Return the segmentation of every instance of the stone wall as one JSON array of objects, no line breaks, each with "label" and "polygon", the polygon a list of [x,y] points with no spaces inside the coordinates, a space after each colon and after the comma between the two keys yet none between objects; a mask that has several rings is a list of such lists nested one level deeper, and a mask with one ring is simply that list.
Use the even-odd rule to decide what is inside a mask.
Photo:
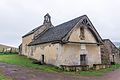
[{"label": "stone wall", "polygon": [[78,27],[75,27],[73,31],[71,32],[70,36],[69,41],[76,42],[87,42],[88,44],[88,42],[92,43],[96,43],[96,39],[95,38],[91,32],[88,28],[84,26],[84,30],[85,40],[81,40],[80,37],[80,26],[76,26]]},{"label": "stone wall", "polygon": [[[101,46],[102,62],[105,63],[103,62],[108,62],[108,64],[112,62],[119,63],[120,63],[120,53],[118,52],[120,52],[117,48],[109,39],[104,39],[106,40],[102,40],[104,41],[104,45]],[[114,60],[113,58],[114,55]]]},{"label": "stone wall", "polygon": [[58,49],[59,45],[60,44],[53,44],[47,43],[49,44],[45,43],[47,44],[38,45],[34,46],[30,46],[29,49],[29,54],[28,54],[30,58],[37,59],[35,60],[42,61],[42,55],[44,55],[44,59],[45,63],[50,64],[56,65],[56,59],[57,61],[56,57],[57,59],[57,55],[59,52],[59,47]]},{"label": "stone wall", "polygon": [[100,46],[96,45],[86,45],[86,50],[87,51],[83,52],[80,47],[82,46],[79,44],[63,44],[65,45],[60,45],[61,47],[61,53],[59,53],[57,61],[58,66],[59,65],[80,65],[81,64],[80,61],[80,55],[82,54],[86,54],[87,66],[88,64],[91,68],[93,65],[94,64],[101,64],[101,59]]},{"label": "stone wall", "polygon": [[[88,43],[97,43],[95,38],[91,32],[88,28],[84,26],[84,30],[85,40],[81,40],[80,37],[80,32],[81,34],[80,30],[80,26],[77,26],[73,31],[70,36],[69,41],[74,42],[82,42],[87,43],[85,44],[78,44],[80,43],[76,44],[69,44],[68,46],[68,44],[63,47],[68,48],[67,54],[68,53],[72,56],[74,55],[78,57],[73,57],[77,60],[74,61],[79,61],[75,63],[77,64],[80,64],[80,54],[86,54],[87,56],[86,55],[87,59],[87,64],[91,66],[93,65],[91,64],[101,64],[101,57],[100,46],[96,44],[87,44]],[[75,46],[77,46],[76,50],[75,48],[74,50]],[[74,46],[73,50],[72,47],[72,46]],[[73,55],[71,55],[72,53]],[[71,54],[70,53],[71,51]]]},{"label": "stone wall", "polygon": [[101,64],[101,59],[100,46],[96,45],[88,45],[87,44],[86,49],[88,53],[87,52],[88,56],[88,65],[93,66],[93,64]]},{"label": "stone wall", "polygon": [[22,53],[20,54],[28,56],[28,52],[29,52],[28,48],[28,44],[32,41],[33,37],[33,34],[27,36],[23,38],[22,39]]},{"label": "stone wall", "polygon": [[108,49],[107,49],[105,44],[100,46],[101,48],[101,60],[102,64],[110,64],[110,55]]}]

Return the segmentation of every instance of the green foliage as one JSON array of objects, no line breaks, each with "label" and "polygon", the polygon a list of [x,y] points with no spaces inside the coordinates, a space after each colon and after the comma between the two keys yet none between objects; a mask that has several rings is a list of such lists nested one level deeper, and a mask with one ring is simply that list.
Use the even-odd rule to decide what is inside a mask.
[{"label": "green foliage", "polygon": [[14,54],[18,54],[18,52],[10,52],[12,53],[8,52],[0,52],[0,55],[9,55]]},{"label": "green foliage", "polygon": [[6,80],[4,76],[0,74],[0,80]]}]

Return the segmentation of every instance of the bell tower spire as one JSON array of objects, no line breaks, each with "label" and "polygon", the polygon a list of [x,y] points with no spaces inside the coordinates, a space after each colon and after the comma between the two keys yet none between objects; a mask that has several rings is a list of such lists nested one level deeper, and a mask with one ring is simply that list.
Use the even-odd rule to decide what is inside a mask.
[{"label": "bell tower spire", "polygon": [[51,23],[51,16],[47,13],[44,17],[44,24],[47,23]]},{"label": "bell tower spire", "polygon": [[51,22],[51,17],[48,13],[44,16],[44,20],[43,25],[47,27],[46,28],[54,27],[53,26]]}]

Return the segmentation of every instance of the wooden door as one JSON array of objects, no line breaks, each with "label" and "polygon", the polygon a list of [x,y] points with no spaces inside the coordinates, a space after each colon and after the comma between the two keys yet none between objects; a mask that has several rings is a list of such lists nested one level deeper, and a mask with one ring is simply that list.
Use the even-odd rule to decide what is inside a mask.
[{"label": "wooden door", "polygon": [[42,55],[42,65],[44,62],[44,55]]}]

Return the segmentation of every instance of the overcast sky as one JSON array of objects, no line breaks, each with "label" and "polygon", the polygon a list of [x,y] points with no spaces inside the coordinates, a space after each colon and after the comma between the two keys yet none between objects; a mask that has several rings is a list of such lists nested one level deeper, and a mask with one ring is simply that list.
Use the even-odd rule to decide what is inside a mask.
[{"label": "overcast sky", "polygon": [[108,38],[112,40],[113,41],[120,41],[120,0],[0,0],[0,43],[9,45],[16,46],[17,47],[21,42],[21,37],[28,32],[34,28],[42,24],[43,22],[43,16],[47,13],[51,14],[52,22],[54,26],[62,23],[77,17],[85,14],[89,17],[95,27],[103,39],[104,38]]}]

